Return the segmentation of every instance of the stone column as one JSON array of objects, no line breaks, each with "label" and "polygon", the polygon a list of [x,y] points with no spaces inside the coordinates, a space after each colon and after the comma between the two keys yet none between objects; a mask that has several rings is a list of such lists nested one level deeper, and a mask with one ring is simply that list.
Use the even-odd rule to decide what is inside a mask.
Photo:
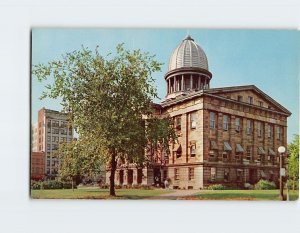
[{"label": "stone column", "polygon": [[181,91],[184,91],[184,75],[181,75]]},{"label": "stone column", "polygon": [[137,168],[133,168],[132,171],[133,169],[133,180],[132,185],[137,185],[138,184],[137,181]]},{"label": "stone column", "polygon": [[143,173],[142,184],[145,185],[152,185],[154,182],[154,176],[153,169],[149,168],[145,168],[143,169]]},{"label": "stone column", "polygon": [[110,170],[108,170],[106,171],[105,180],[105,184],[110,184],[110,174],[111,174]]},{"label": "stone column", "polygon": [[253,146],[253,150],[252,148],[253,152],[252,154],[253,156],[253,160],[251,161],[257,160],[260,155],[258,153],[258,144],[257,139],[258,135],[257,130],[257,122],[253,120],[252,122],[253,124],[252,123],[253,127],[252,138]]},{"label": "stone column", "polygon": [[128,169],[124,169],[124,176],[123,181],[123,185],[128,185]]},{"label": "stone column", "polygon": [[116,170],[115,173],[115,185],[119,185],[120,184],[119,175],[119,170]]},{"label": "stone column", "polygon": [[193,85],[193,77],[191,73],[190,78],[190,88],[192,91]]},{"label": "stone column", "polygon": [[170,92],[174,93],[175,91],[175,79],[176,78],[172,77],[173,82],[173,86],[172,84],[171,87],[172,91]]},{"label": "stone column", "polygon": [[231,144],[231,146],[232,148],[230,161],[234,161],[235,159],[235,154],[237,141],[236,143],[234,135],[235,135],[235,117],[234,115],[230,115],[229,120],[230,120],[229,125],[229,140]]},{"label": "stone column", "polygon": [[202,76],[198,75],[198,89],[200,89],[200,81],[201,77]]},{"label": "stone column", "polygon": [[170,77],[167,81],[168,85],[168,94],[170,94]]},{"label": "stone column", "polygon": [[218,161],[222,160],[222,155],[224,150],[223,133],[223,114],[219,112],[217,114],[217,123],[216,125],[217,129],[216,127],[217,133],[217,140],[218,150],[219,148],[218,153]]}]

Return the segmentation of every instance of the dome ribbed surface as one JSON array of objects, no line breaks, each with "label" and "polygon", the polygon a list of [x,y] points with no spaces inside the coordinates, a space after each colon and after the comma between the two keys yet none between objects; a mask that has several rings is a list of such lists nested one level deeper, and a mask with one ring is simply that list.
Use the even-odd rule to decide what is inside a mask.
[{"label": "dome ribbed surface", "polygon": [[196,43],[194,41],[190,36],[187,36],[176,48],[173,52],[170,58],[169,65],[169,71],[180,68],[201,68],[207,70],[208,70],[208,63],[206,55],[202,48]]}]

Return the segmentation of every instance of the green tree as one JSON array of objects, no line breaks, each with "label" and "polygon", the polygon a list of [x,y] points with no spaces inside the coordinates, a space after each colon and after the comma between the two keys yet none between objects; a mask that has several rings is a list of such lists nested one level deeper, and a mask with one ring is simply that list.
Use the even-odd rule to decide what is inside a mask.
[{"label": "green tree", "polygon": [[75,182],[85,176],[90,177],[96,176],[96,175],[100,174],[104,159],[105,151],[103,151],[103,148],[98,146],[100,143],[96,145],[91,145],[91,141],[89,141],[83,138],[81,138],[78,140],[67,143],[60,144],[58,151],[56,151],[56,155],[60,158],[59,169],[59,175],[62,180],[71,180],[72,184],[72,190]]},{"label": "green tree", "polygon": [[[81,50],[65,54],[61,60],[50,61],[48,64],[39,64],[33,66],[33,73],[40,81],[44,81],[48,79],[53,80],[50,84],[46,85],[46,90],[40,98],[60,98],[64,110],[69,112],[73,126],[81,137],[89,141],[90,146],[84,147],[84,150],[89,150],[89,155],[96,154],[100,156],[102,161],[106,162],[111,171],[110,178],[110,195],[115,195],[114,181],[118,158],[125,158],[134,163],[139,163],[145,159],[144,151],[149,141],[153,141],[153,134],[148,134],[150,128],[155,124],[150,124],[145,128],[145,118],[151,119],[153,110],[152,103],[153,98],[157,97],[157,93],[154,84],[153,73],[160,70],[161,64],[157,62],[153,56],[147,53],[143,53],[139,50],[129,51],[124,49],[123,45],[117,45],[116,54],[113,58],[111,54],[104,57],[100,55],[98,47],[94,52],[87,48],[82,48]],[[167,131],[173,127],[170,125],[164,124]]]},{"label": "green tree", "polygon": [[295,190],[299,182],[299,135],[294,135],[294,139],[293,140],[288,146],[288,155],[289,153],[288,162],[288,172],[289,182],[293,190]]}]

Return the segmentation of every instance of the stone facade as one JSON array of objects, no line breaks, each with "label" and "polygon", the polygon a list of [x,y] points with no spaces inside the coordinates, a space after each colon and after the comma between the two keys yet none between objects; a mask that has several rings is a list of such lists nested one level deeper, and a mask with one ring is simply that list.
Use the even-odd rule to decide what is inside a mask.
[{"label": "stone facade", "polygon": [[[292,114],[286,109],[254,85],[217,88],[210,88],[209,84],[212,74],[207,70],[194,65],[202,62],[192,60],[200,57],[195,54],[201,54],[200,58],[207,63],[206,56],[203,51],[194,46],[190,52],[182,49],[181,53],[174,53],[171,60],[176,62],[176,69],[170,70],[166,73],[165,78],[167,84],[166,99],[160,104],[155,104],[156,116],[174,118],[174,127],[178,138],[177,142],[172,142],[169,149],[170,153],[163,157],[160,153],[155,153],[148,168],[143,168],[141,182],[137,182],[137,168],[131,165],[117,168],[116,183],[122,185],[144,184],[151,185],[161,185],[165,179],[169,179],[171,186],[175,189],[201,189],[213,184],[220,184],[233,187],[246,187],[254,184],[261,179],[267,179],[278,184],[279,172],[279,155],[277,151],[279,146],[287,146],[287,117]],[[187,37],[182,43],[193,45],[191,37]],[[107,174],[107,183],[109,183],[109,174]]]}]

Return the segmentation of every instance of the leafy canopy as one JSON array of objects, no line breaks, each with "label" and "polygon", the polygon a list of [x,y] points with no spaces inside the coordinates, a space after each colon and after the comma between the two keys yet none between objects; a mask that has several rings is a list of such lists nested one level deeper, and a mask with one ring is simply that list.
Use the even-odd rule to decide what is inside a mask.
[{"label": "leafy canopy", "polygon": [[[69,112],[72,124],[80,136],[80,144],[85,151],[90,151],[89,154],[96,150],[97,152],[101,151],[101,157],[107,160],[112,152],[119,156],[125,156],[130,158],[133,162],[141,161],[144,154],[144,149],[149,141],[153,142],[157,140],[162,142],[162,138],[171,135],[169,130],[170,126],[166,122],[159,124],[167,129],[167,135],[163,133],[164,129],[151,122],[145,131],[145,123],[143,117],[150,118],[153,110],[151,104],[153,98],[158,97],[154,84],[153,73],[160,70],[161,64],[156,61],[153,56],[147,53],[143,53],[139,50],[127,51],[122,44],[117,46],[116,54],[113,58],[110,54],[105,57],[101,56],[97,47],[95,51],[82,47],[81,50],[68,53],[59,60],[51,61],[47,64],[38,64],[33,67],[33,74],[41,81],[47,80],[50,76],[54,83],[46,85],[46,89],[41,98],[62,98],[61,103],[65,111]],[[100,151],[95,149],[101,147]],[[166,142],[171,137],[167,137]],[[159,136],[154,132],[158,132]]]},{"label": "leafy canopy", "polygon": [[288,155],[289,153],[288,162],[288,170],[289,182],[294,190],[297,186],[299,182],[299,135],[294,135],[294,138],[292,142],[288,146]]}]

